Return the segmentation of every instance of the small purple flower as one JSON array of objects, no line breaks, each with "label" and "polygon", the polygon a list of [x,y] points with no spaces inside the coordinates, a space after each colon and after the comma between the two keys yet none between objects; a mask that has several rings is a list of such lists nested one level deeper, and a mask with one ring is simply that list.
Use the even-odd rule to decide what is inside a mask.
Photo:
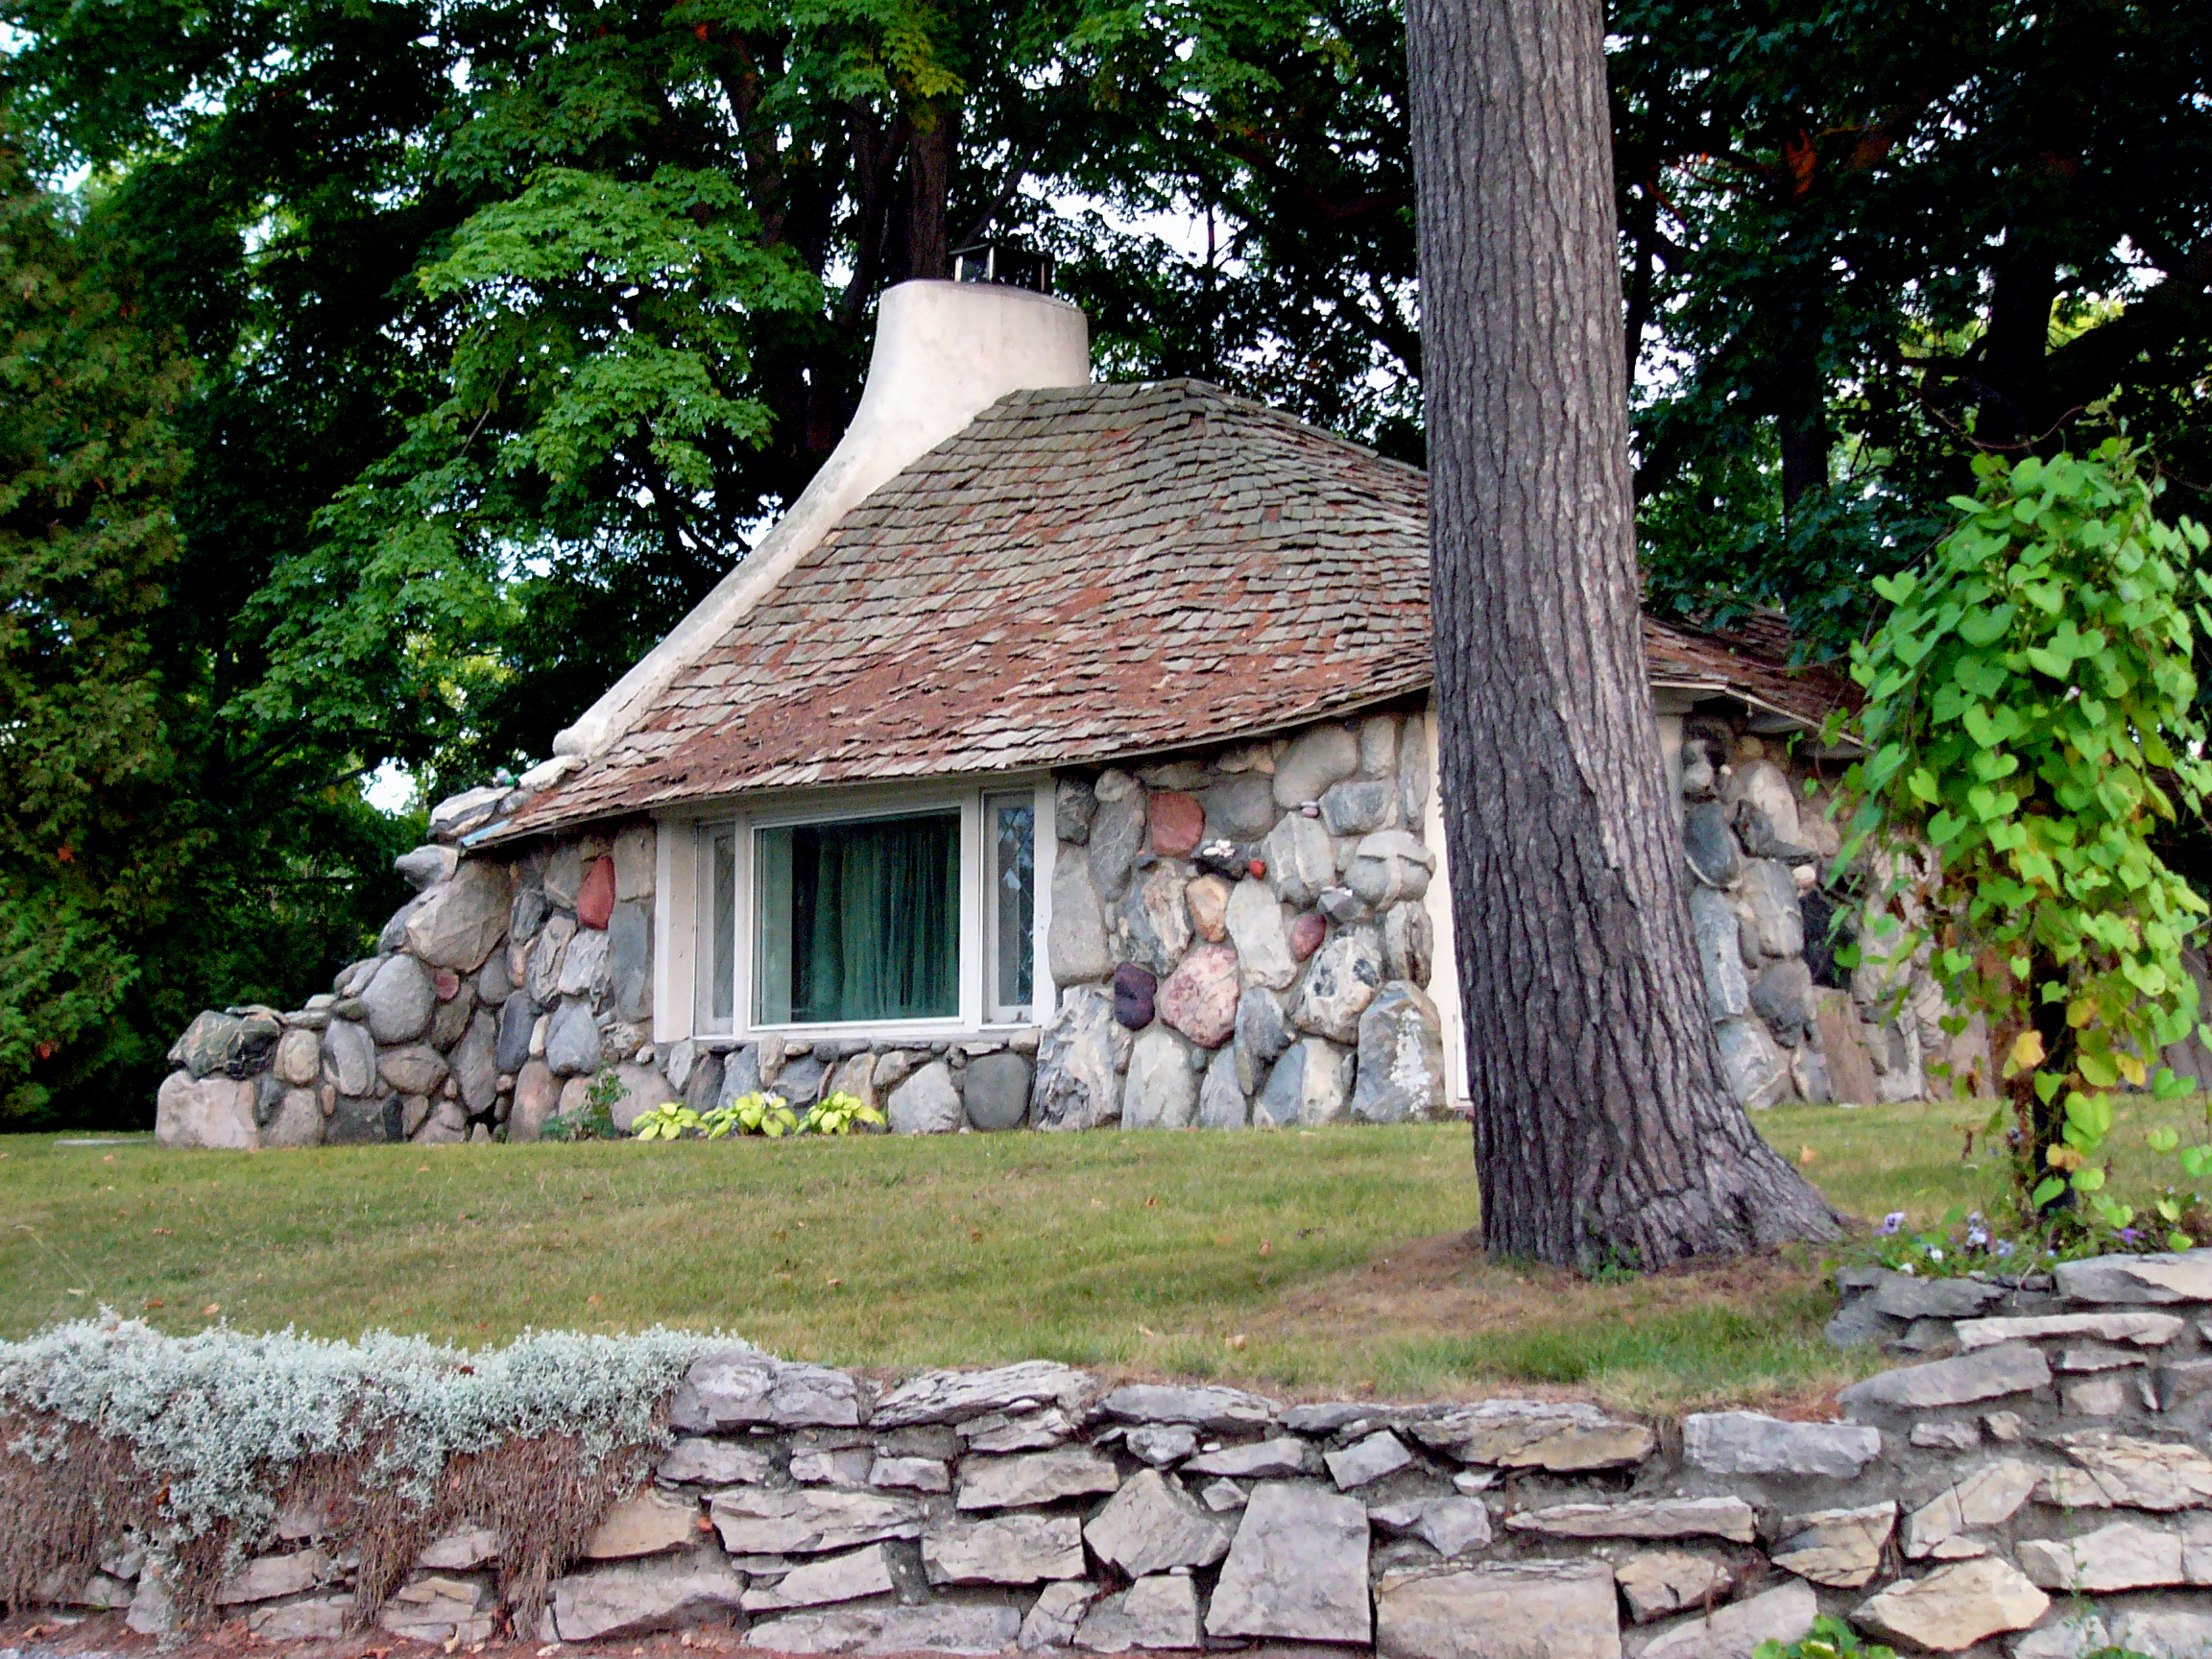
[{"label": "small purple flower", "polygon": [[1971,1249],[1985,1249],[1989,1242],[1989,1235],[1984,1227],[1977,1225],[1968,1229],[1964,1238],[1965,1246]]},{"label": "small purple flower", "polygon": [[2136,1229],[2129,1227],[2119,1230],[2118,1237],[2122,1242],[2132,1245],[2138,1241],[2139,1235]]},{"label": "small purple flower", "polygon": [[1905,1223],[1906,1215],[1904,1212],[1892,1212],[1885,1216],[1878,1230],[1880,1236],[1892,1236],[1898,1233]]},{"label": "small purple flower", "polygon": [[1992,1247],[1992,1254],[2000,1259],[2008,1257],[2014,1253],[2015,1246],[2010,1240],[1997,1239]]}]

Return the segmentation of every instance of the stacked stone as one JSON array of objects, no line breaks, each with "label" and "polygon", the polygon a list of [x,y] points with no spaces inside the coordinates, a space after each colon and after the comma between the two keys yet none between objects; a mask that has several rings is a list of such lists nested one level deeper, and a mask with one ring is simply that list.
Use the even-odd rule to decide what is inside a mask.
[{"label": "stacked stone", "polygon": [[1383,1122],[1436,1116],[1447,1108],[1439,1015],[1427,994],[1435,942],[1425,900],[1437,859],[1420,836],[1431,784],[1421,722],[1382,714],[1199,758],[1060,781],[1047,954],[1062,1003],[1040,1046],[1032,1118],[1042,1128],[1310,1125],[1346,1118]]},{"label": "stacked stone", "polygon": [[1835,962],[1829,929],[1836,903],[1820,881],[1841,842],[1819,781],[1771,756],[1761,737],[1699,720],[1685,731],[1679,767],[1693,928],[1725,1078],[1741,1104],[1758,1110],[1787,1099],[1855,1104],[1925,1098],[1930,1087],[1923,1058],[1971,1069],[1986,1049],[1978,1022],[1956,1039],[1939,1029],[1949,1010],[1923,961],[1892,971],[1867,963],[1844,974]]},{"label": "stacked stone", "polygon": [[624,1087],[617,1120],[671,1096],[650,1044],[655,832],[650,823],[547,846],[516,862],[461,856],[456,842],[511,796],[493,788],[444,802],[432,816],[434,841],[397,861],[420,891],[384,926],[375,954],[346,967],[331,989],[292,1013],[252,1007],[202,1013],[176,1044],[157,1105],[156,1137],[167,1144],[238,1148],[400,1141],[427,1143],[535,1139],[551,1116],[580,1110],[592,1074],[613,1066]]},{"label": "stacked stone", "polygon": [[[1466,1405],[1283,1404],[1226,1386],[1118,1385],[1053,1362],[922,1374],[887,1390],[848,1373],[730,1348],[696,1362],[671,1405],[672,1442],[651,1485],[613,1509],[555,1588],[540,1641],[584,1642],[699,1623],[741,1625],[746,1646],[780,1652],[1000,1652],[1012,1647],[1114,1652],[1310,1642],[1421,1659],[1745,1659],[1762,1640],[1794,1641],[1823,1610],[1906,1650],[2067,1659],[2113,1645],[2152,1656],[2212,1652],[2212,1252],[2075,1262],[2035,1287],[1860,1275],[1851,1282],[1863,1321],[1940,1354],[1844,1390],[1845,1422],[1795,1422],[1742,1410],[1692,1414],[1669,1433],[1584,1404],[1504,1399]],[[221,1597],[271,1642],[334,1637],[353,1610],[346,1558],[320,1517],[288,1509]],[[473,1525],[431,1544],[380,1621],[392,1634],[439,1643],[482,1641],[493,1629],[495,1534]],[[119,1540],[84,1582],[49,1586],[53,1600],[130,1608],[140,1628],[161,1627],[163,1596],[137,1551]]]}]

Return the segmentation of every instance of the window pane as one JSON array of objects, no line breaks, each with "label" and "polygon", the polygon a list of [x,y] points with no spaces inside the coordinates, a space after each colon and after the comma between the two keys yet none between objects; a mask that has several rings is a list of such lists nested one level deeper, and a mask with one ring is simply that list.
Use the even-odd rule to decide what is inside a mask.
[{"label": "window pane", "polygon": [[995,934],[995,997],[998,1014],[1018,1018],[1025,1015],[1032,998],[1034,930],[1034,807],[1031,800],[1003,798],[992,803]]},{"label": "window pane", "polygon": [[735,942],[735,829],[725,827],[709,831],[702,897],[700,972],[703,1009],[702,1029],[727,1032],[733,1026]]},{"label": "window pane", "polygon": [[954,813],[763,830],[758,836],[757,1020],[769,1024],[956,1017],[958,1010],[958,818]]}]

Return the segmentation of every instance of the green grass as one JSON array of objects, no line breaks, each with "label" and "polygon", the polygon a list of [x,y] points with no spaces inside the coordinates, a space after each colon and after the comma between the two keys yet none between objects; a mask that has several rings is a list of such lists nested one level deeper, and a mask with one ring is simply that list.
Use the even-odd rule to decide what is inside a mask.
[{"label": "green grass", "polygon": [[[180,1333],[215,1321],[346,1336],[377,1327],[480,1345],[535,1326],[624,1331],[658,1324],[733,1332],[785,1356],[881,1370],[1047,1356],[1118,1373],[1216,1377],[1300,1395],[1353,1389],[1405,1397],[1552,1385],[1643,1407],[1819,1397],[1871,1363],[1833,1354],[1818,1337],[1832,1302],[1810,1251],[1616,1284],[1480,1259],[1466,1244],[1476,1191],[1463,1126],[1261,1135],[1027,1135],[696,1143],[332,1148],[305,1154],[169,1154],[141,1140],[89,1146],[40,1136],[0,1139],[0,1335],[16,1336],[104,1305]],[[1849,1213],[1867,1218],[1900,1208],[1919,1222],[1991,1197],[1990,1170],[1960,1157],[1967,1108],[1784,1108],[1761,1116],[1761,1127]],[[2122,1188],[2157,1167],[2131,1149],[2123,1155]],[[2154,1113],[2139,1106],[2121,1140],[2133,1149]],[[2164,1108],[2154,1118],[2197,1128],[2195,1109]]]}]

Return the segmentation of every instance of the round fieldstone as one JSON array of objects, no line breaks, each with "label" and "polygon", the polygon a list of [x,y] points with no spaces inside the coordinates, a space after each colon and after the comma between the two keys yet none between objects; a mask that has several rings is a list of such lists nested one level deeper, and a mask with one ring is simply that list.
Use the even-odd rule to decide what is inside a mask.
[{"label": "round fieldstone", "polygon": [[979,1056],[967,1066],[963,1093],[967,1121],[977,1130],[991,1131],[1011,1129],[1020,1126],[1027,1117],[1032,1071],[1029,1058],[1010,1051]]},{"label": "round fieldstone", "polygon": [[1151,851],[1164,857],[1180,858],[1189,856],[1203,837],[1205,825],[1204,807],[1195,796],[1180,792],[1164,790],[1152,793],[1147,802]]},{"label": "round fieldstone", "polygon": [[1141,1030],[1154,1021],[1158,978],[1152,971],[1137,963],[1124,963],[1116,972],[1113,983],[1114,1014],[1117,1021],[1130,1030]]},{"label": "round fieldstone", "polygon": [[1302,963],[1319,950],[1327,935],[1327,921],[1316,912],[1309,911],[1298,915],[1290,926],[1289,941],[1293,959]]},{"label": "round fieldstone", "polygon": [[370,1031],[378,1044],[401,1044],[417,1040],[428,1026],[436,999],[432,974],[417,957],[403,953],[388,957],[360,994]]},{"label": "round fieldstone", "polygon": [[1234,1033],[1239,989],[1238,957],[1235,948],[1224,944],[1206,944],[1191,950],[1157,991],[1156,1005],[1157,1016],[1206,1049],[1220,1047]]}]

